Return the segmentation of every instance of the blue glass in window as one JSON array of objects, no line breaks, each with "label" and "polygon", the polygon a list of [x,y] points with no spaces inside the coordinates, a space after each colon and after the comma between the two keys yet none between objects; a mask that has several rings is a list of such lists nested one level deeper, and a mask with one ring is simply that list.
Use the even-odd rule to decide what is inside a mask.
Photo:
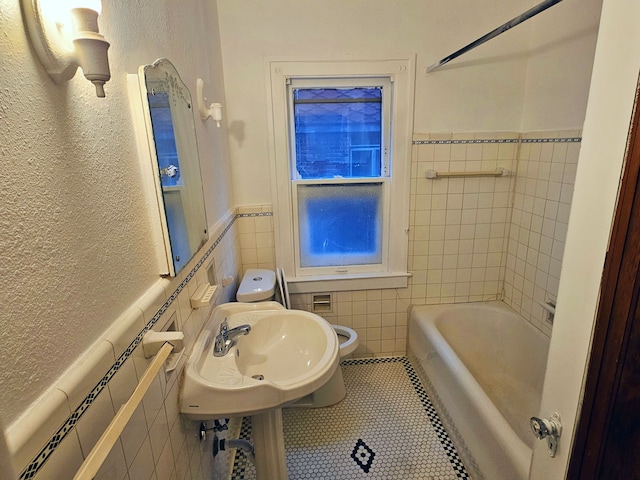
[{"label": "blue glass in window", "polygon": [[382,255],[382,207],[383,183],[364,184],[298,185],[298,211],[301,267],[310,267],[377,264],[381,263]]},{"label": "blue glass in window", "polygon": [[381,173],[382,111],[382,89],[378,87],[356,87],[352,88],[307,88],[294,90],[294,106],[296,169],[301,179],[347,177],[378,177]]}]

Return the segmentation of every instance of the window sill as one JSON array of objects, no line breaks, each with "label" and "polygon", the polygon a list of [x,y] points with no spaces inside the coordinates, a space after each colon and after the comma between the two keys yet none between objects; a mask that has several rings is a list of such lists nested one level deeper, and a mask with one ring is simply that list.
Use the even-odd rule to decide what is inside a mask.
[{"label": "window sill", "polygon": [[406,288],[408,284],[408,279],[412,274],[405,272],[397,272],[399,273],[365,274],[325,275],[321,276],[299,277],[287,277],[287,282],[289,290],[292,294],[321,292],[328,291],[350,291],[383,289]]}]

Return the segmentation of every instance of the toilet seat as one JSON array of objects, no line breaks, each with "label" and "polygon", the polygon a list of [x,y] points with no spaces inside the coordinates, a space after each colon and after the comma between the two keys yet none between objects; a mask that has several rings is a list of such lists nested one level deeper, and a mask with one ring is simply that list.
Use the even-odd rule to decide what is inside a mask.
[{"label": "toilet seat", "polygon": [[331,324],[337,335],[342,336],[347,338],[347,341],[343,343],[340,343],[340,358],[350,354],[354,352],[358,346],[359,343],[357,334],[354,330],[346,326]]}]

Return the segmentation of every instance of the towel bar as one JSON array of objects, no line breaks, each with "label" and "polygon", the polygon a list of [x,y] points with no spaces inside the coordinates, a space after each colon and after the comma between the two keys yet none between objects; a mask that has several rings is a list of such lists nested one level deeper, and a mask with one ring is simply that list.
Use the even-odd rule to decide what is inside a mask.
[{"label": "towel bar", "polygon": [[76,474],[73,480],[90,480],[94,478],[141,401],[153,381],[166,360],[173,350],[174,347],[169,343],[165,343],[156,355],[152,362],[143,375],[138,385],[127,402],[124,403],[118,411],[113,419],[82,464]]},{"label": "towel bar", "polygon": [[428,179],[434,179],[448,177],[497,177],[508,176],[512,173],[508,170],[503,168],[499,168],[498,170],[492,171],[477,171],[451,172],[438,172],[434,170],[427,170],[425,176]]}]

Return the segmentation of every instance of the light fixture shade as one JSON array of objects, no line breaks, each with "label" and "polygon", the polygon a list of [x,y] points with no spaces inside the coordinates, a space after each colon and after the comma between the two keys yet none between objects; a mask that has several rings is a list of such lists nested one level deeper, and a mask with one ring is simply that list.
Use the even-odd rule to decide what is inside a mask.
[{"label": "light fixture shade", "polygon": [[[55,14],[55,9],[43,8],[40,0],[21,0],[24,20],[33,48],[45,69],[54,82],[59,84],[70,79],[74,76],[78,66],[82,67],[85,77],[95,85],[97,96],[105,97],[103,84],[110,79],[110,75],[107,52],[109,44],[99,32],[98,23],[98,12],[101,8],[100,0],[76,0],[86,6],[87,2],[95,8],[72,8],[70,13],[73,15],[72,20],[75,25],[74,30]],[[60,13],[60,0],[41,0],[44,1],[55,2],[56,10]]]},{"label": "light fixture shade", "polygon": [[102,4],[101,0],[68,0],[74,4],[69,7],[69,11],[73,8],[84,8],[93,10],[98,13],[99,16],[102,12]]},{"label": "light fixture shade", "polygon": [[39,0],[21,0],[24,20],[32,46],[45,69],[55,83],[61,83],[68,80],[74,76],[77,66],[74,61],[72,50],[67,46],[65,37],[57,27],[54,19],[48,17],[43,13]]}]

